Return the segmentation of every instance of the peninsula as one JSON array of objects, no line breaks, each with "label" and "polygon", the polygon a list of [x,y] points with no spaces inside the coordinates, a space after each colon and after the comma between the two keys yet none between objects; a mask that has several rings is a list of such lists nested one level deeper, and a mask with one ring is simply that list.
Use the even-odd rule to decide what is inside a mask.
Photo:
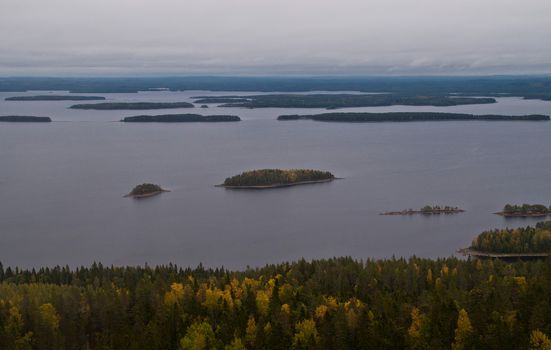
[{"label": "peninsula", "polygon": [[168,114],[164,115],[142,115],[130,117],[126,117],[120,121],[125,122],[156,122],[169,123],[192,122],[232,122],[241,121],[240,117],[231,115],[216,115],[204,116],[196,114]]},{"label": "peninsula", "polygon": [[532,205],[528,204],[518,205],[514,205],[506,204],[501,212],[494,213],[506,217],[542,217],[551,216],[551,208],[541,204],[536,204]]},{"label": "peninsula", "polygon": [[446,206],[440,207],[442,206],[431,206],[427,205],[418,210],[410,209],[399,211],[382,212],[380,215],[410,215],[419,214],[428,215],[451,214],[455,214],[464,212],[464,210],[457,207]]},{"label": "peninsula", "polygon": [[324,171],[308,169],[261,169],[259,170],[246,171],[238,175],[232,177],[226,178],[223,184],[216,186],[231,189],[265,189],[276,188],[318,183],[329,182],[337,179],[332,173]]},{"label": "peninsula", "polygon": [[477,115],[458,113],[422,112],[389,112],[387,113],[329,113],[309,115],[282,115],[277,118],[281,121],[304,120],[309,120],[329,122],[403,122],[426,121],[519,121],[549,121],[550,117],[546,115],[524,115],[520,116],[510,115]]},{"label": "peninsula", "polygon": [[41,95],[37,96],[20,96],[8,97],[4,99],[7,101],[79,101],[100,100],[105,100],[105,97],[97,96],[90,96],[56,95]]},{"label": "peninsula", "polygon": [[163,189],[158,185],[149,183],[144,183],[134,187],[132,191],[128,194],[123,197],[142,198],[149,197],[157,195],[163,192],[170,192],[170,191]]},{"label": "peninsula", "polygon": [[495,98],[465,97],[400,95],[384,93],[377,93],[375,94],[274,94],[243,96],[198,96],[194,102],[199,104],[222,103],[222,107],[268,108],[270,107],[281,108],[322,108],[331,109],[351,107],[367,107],[401,105],[414,106],[450,106],[474,104],[487,104],[496,102]]},{"label": "peninsula", "polygon": [[539,222],[535,227],[528,226],[523,228],[509,229],[510,228],[481,232],[472,242],[471,246],[467,248],[458,251],[464,255],[477,258],[499,258],[507,261],[522,260],[532,260],[545,258],[551,254],[551,221]]},{"label": "peninsula", "polygon": [[50,122],[52,121],[50,117],[46,117],[28,116],[0,116],[0,122]]},{"label": "peninsula", "polygon": [[168,103],[150,102],[131,102],[127,103],[112,102],[108,103],[82,104],[73,105],[68,108],[74,109],[97,110],[141,110],[164,109],[188,108],[192,108],[195,106],[193,104],[186,102],[172,102]]}]

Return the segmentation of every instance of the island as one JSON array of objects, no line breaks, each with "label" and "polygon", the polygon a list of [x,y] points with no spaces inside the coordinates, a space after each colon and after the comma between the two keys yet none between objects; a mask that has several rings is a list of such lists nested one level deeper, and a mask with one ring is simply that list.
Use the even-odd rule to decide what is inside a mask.
[{"label": "island", "polygon": [[488,121],[549,121],[550,117],[546,115],[478,115],[458,113],[424,112],[389,112],[387,113],[330,113],[307,115],[280,115],[277,119],[282,121],[310,120],[328,122],[404,122],[427,121],[465,121],[469,120]]},{"label": "island", "polygon": [[193,122],[234,122],[241,121],[240,117],[231,115],[214,115],[204,116],[196,114],[167,114],[165,115],[143,115],[128,117],[126,117],[120,121],[123,122],[153,122],[170,123]]},{"label": "island", "polygon": [[382,212],[380,215],[410,215],[419,214],[428,215],[451,214],[455,214],[464,212],[464,210],[457,207],[447,206],[433,206],[427,205],[418,210],[410,209],[399,211]]},{"label": "island", "polygon": [[478,97],[436,96],[401,95],[386,93],[376,93],[374,94],[273,94],[242,96],[197,96],[194,102],[206,104],[213,103],[222,103],[222,107],[268,108],[320,108],[333,109],[351,107],[369,107],[398,105],[419,106],[450,106],[474,104],[487,104],[496,102],[495,98]]},{"label": "island", "polygon": [[0,122],[50,122],[52,121],[50,117],[27,116],[19,116],[12,115],[8,116],[0,116]]},{"label": "island", "polygon": [[517,205],[512,205],[508,204],[504,206],[502,211],[494,213],[505,217],[542,217],[551,216],[551,208],[541,204],[535,204],[531,205],[529,204]]},{"label": "island", "polygon": [[195,106],[193,104],[186,102],[172,102],[168,103],[150,102],[131,102],[129,103],[112,102],[108,103],[82,104],[73,105],[68,108],[74,109],[97,110],[142,110],[165,109],[188,108],[192,108]]},{"label": "island", "polygon": [[488,258],[498,258],[506,261],[543,259],[551,255],[551,221],[537,223],[535,227],[528,226],[523,228],[507,229],[500,229],[483,232],[476,237],[469,248],[461,249],[458,251],[466,256],[483,259]]},{"label": "island", "polygon": [[151,197],[159,194],[163,192],[170,192],[170,191],[163,189],[158,185],[149,183],[144,183],[134,187],[132,191],[123,197],[142,198]]},{"label": "island", "polygon": [[332,181],[337,178],[330,172],[310,169],[260,169],[258,170],[246,171],[238,175],[226,178],[223,184],[216,186],[231,189],[265,189],[285,187],[308,184],[323,183]]},{"label": "island", "polygon": [[204,105],[199,106],[202,108],[209,108],[208,105],[202,104]]},{"label": "island", "polygon": [[41,95],[37,96],[20,96],[8,97],[4,99],[7,101],[78,101],[99,100],[105,100],[105,97],[97,96],[83,96],[61,95]]}]

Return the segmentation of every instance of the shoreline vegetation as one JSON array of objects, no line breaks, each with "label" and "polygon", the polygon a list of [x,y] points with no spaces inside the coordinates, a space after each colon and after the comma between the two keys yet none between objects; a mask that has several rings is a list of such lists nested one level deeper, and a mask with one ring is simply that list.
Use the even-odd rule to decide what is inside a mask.
[{"label": "shoreline vegetation", "polygon": [[337,179],[332,173],[324,171],[309,169],[261,169],[257,170],[246,171],[238,175],[226,178],[223,184],[217,185],[215,187],[223,187],[227,189],[268,189],[302,185],[330,182]]},{"label": "shoreline vegetation", "polygon": [[536,224],[534,228],[530,226],[512,229],[508,228],[485,231],[478,235],[472,242],[470,247],[461,250],[469,255],[489,256],[493,255],[516,256],[532,256],[551,255],[551,221],[544,221]]},{"label": "shoreline vegetation", "polygon": [[100,96],[80,96],[58,95],[40,95],[36,96],[19,96],[9,97],[5,98],[5,101],[79,101],[100,100],[104,100],[107,98]]},{"label": "shoreline vegetation", "polygon": [[502,211],[494,213],[498,215],[505,217],[542,217],[551,216],[551,206],[548,207],[544,205],[540,204],[536,204],[530,205],[531,204],[516,205],[512,205],[508,204],[504,206]]},{"label": "shoreline vegetation", "polygon": [[142,115],[138,116],[126,117],[120,121],[123,122],[133,122],[137,123],[139,122],[146,123],[150,122],[169,123],[196,122],[237,122],[241,121],[241,117],[230,115],[212,115],[204,116],[196,114],[168,114],[164,115]]},{"label": "shoreline vegetation", "polygon": [[475,97],[439,96],[404,96],[386,93],[377,93],[375,94],[280,94],[237,96],[200,96],[194,97],[194,103],[199,104],[221,104],[220,107],[266,108],[321,108],[332,109],[352,107],[371,107],[401,105],[410,106],[451,106],[475,104],[483,104],[496,103],[495,98]]},{"label": "shoreline vegetation", "polygon": [[72,105],[68,108],[74,109],[95,110],[142,110],[165,109],[188,108],[194,108],[193,104],[186,102],[171,102],[167,103],[155,102],[131,102],[127,103],[117,102],[111,102],[107,103],[81,104]]},{"label": "shoreline vegetation", "polygon": [[424,112],[398,112],[376,113],[366,113],[360,112],[358,113],[328,113],[308,115],[280,115],[276,120],[285,121],[308,120],[327,122],[402,122],[429,121],[526,121],[549,121],[550,117],[546,115],[523,115],[519,116],[509,115],[476,115],[460,113]]},{"label": "shoreline vegetation", "polygon": [[27,116],[15,116],[11,115],[13,116],[0,116],[0,122],[50,122],[52,121],[50,117]]},{"label": "shoreline vegetation", "polygon": [[395,211],[383,212],[378,215],[413,215],[417,214],[428,215],[451,214],[457,214],[466,211],[457,207],[445,206],[444,207],[438,206],[431,206],[427,205],[418,210],[410,209],[399,211]]},{"label": "shoreline vegetation", "polygon": [[171,192],[162,188],[158,185],[149,183],[144,183],[134,187],[131,192],[123,197],[129,198],[128,197],[137,199],[150,197],[155,196],[164,192]]}]

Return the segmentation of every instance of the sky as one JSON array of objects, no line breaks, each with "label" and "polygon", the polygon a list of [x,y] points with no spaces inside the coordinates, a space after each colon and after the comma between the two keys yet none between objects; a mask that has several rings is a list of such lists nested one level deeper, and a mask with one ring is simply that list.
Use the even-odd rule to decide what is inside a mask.
[{"label": "sky", "polygon": [[551,0],[252,0],[0,0],[0,76],[43,75],[194,75],[199,74],[250,75],[453,75],[551,73]]}]

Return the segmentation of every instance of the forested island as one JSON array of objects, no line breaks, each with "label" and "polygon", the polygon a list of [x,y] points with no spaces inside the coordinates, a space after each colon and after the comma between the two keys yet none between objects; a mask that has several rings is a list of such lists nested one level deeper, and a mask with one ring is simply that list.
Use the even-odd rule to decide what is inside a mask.
[{"label": "forested island", "polygon": [[119,103],[108,103],[82,104],[73,105],[69,108],[74,109],[97,110],[141,110],[164,109],[188,108],[192,108],[195,106],[193,104],[185,102],[172,102],[168,103],[152,102],[141,102]]},{"label": "forested island", "polygon": [[0,122],[50,122],[52,121],[50,117],[27,116],[0,116]]},{"label": "forested island", "polygon": [[240,96],[200,96],[193,102],[202,104],[217,103],[222,103],[221,107],[269,108],[267,107],[286,108],[323,108],[332,109],[350,107],[367,107],[401,105],[418,106],[451,106],[473,104],[486,104],[497,102],[494,98],[463,97],[443,96],[406,96],[382,93],[383,94],[284,94],[262,95]]},{"label": "forested island", "polygon": [[131,192],[124,196],[127,197],[138,198],[142,198],[154,196],[162,193],[163,192],[169,192],[169,191],[162,188],[158,185],[149,183],[144,183],[134,187]]},{"label": "forested island", "polygon": [[0,348],[8,350],[107,349],[118,350],[141,349],[185,350],[192,349],[439,349],[488,349],[521,350],[550,349],[551,304],[548,299],[551,288],[551,258],[545,261],[504,263],[500,261],[478,260],[405,258],[361,261],[344,257],[323,260],[287,262],[233,272],[222,268],[184,268],[174,265],[125,267],[107,266],[97,263],[87,267],[50,267],[27,269],[0,266]]},{"label": "forested island", "polygon": [[419,214],[428,215],[451,214],[455,214],[464,212],[464,210],[457,207],[447,206],[433,206],[427,205],[417,210],[409,209],[398,211],[383,212],[379,215],[410,215]]},{"label": "forested island", "polygon": [[142,115],[138,116],[126,117],[120,121],[125,122],[161,122],[168,123],[191,122],[234,122],[241,121],[240,117],[231,115],[216,115],[204,116],[196,114],[169,114],[165,115]]},{"label": "forested island", "polygon": [[217,186],[232,189],[265,189],[317,183],[328,182],[335,180],[336,178],[331,172],[308,169],[289,169],[285,170],[279,169],[261,169],[259,170],[246,171],[238,175],[226,178],[223,184]]},{"label": "forested island", "polygon": [[551,221],[537,223],[535,227],[528,226],[523,228],[507,229],[499,229],[483,232],[476,237],[469,248],[462,250],[465,255],[484,258],[485,257],[511,259],[522,258],[526,259],[537,258],[543,258],[551,255]]},{"label": "forested island", "polygon": [[501,212],[494,213],[506,217],[540,217],[551,216],[551,208],[541,204],[537,204],[529,205],[531,204],[514,205],[506,204]]},{"label": "forested island", "polygon": [[309,115],[282,115],[277,118],[281,121],[308,120],[331,122],[403,122],[426,121],[463,121],[468,120],[491,121],[547,121],[551,118],[546,115],[524,115],[520,116],[510,115],[477,115],[458,113],[424,112],[397,112],[375,113],[328,113]]},{"label": "forested island", "polygon": [[20,96],[8,97],[4,99],[7,101],[77,101],[98,100],[105,100],[105,97],[97,96],[86,96],[64,95],[41,95],[37,96]]}]

